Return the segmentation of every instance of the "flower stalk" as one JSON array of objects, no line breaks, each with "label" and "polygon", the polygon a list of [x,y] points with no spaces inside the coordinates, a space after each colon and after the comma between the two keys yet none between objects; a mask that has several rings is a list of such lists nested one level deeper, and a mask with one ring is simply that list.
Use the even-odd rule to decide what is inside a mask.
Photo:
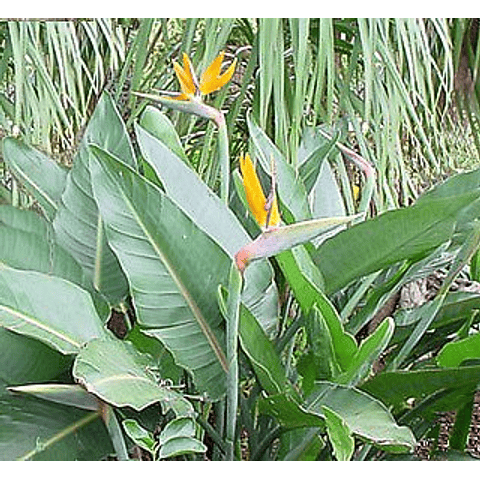
[{"label": "flower stalk", "polygon": [[224,460],[231,461],[235,459],[235,439],[237,418],[239,373],[238,362],[238,338],[240,307],[240,303],[243,284],[243,278],[234,261],[230,270],[227,306],[226,345],[226,350],[228,366],[227,375],[226,408],[225,437],[226,451]]},{"label": "flower stalk", "polygon": [[219,135],[218,140],[218,147],[221,183],[220,190],[220,197],[228,205],[230,169],[228,134],[224,113],[204,103],[202,97],[219,89],[229,82],[234,72],[236,64],[236,58],[222,74],[221,69],[224,56],[222,51],[206,69],[198,80],[188,55],[183,54],[183,66],[174,61],[174,69],[181,89],[181,93],[160,92],[161,95],[134,92],[135,95],[151,100],[164,106],[185,113],[189,113],[213,121],[217,126]]},{"label": "flower stalk", "polygon": [[[345,157],[357,166],[363,174],[365,178],[365,182],[359,205],[359,211],[366,215],[370,202],[372,198],[376,175],[375,168],[365,159],[357,153],[339,142],[335,142],[337,147]],[[333,138],[321,129],[319,131],[323,136],[329,140]]]}]

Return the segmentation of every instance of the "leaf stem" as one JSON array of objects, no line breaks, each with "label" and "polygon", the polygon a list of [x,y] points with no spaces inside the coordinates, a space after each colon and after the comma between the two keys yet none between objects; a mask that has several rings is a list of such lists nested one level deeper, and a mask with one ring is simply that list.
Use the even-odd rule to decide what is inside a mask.
[{"label": "leaf stem", "polygon": [[218,136],[219,156],[220,167],[221,185],[221,198],[225,204],[228,204],[229,191],[230,169],[228,134],[224,113],[218,110],[218,115],[215,116],[214,120],[218,128],[219,138]]},{"label": "leaf stem", "polygon": [[112,407],[102,402],[102,417],[106,426],[116,454],[119,461],[129,461],[129,456],[127,448],[120,425],[117,419],[114,411]]},{"label": "leaf stem", "polygon": [[230,270],[229,287],[229,291],[227,307],[226,349],[228,368],[227,374],[226,407],[225,439],[226,449],[225,460],[230,461],[234,460],[235,454],[235,438],[238,403],[238,328],[239,322],[240,300],[243,283],[243,277],[234,262]]}]

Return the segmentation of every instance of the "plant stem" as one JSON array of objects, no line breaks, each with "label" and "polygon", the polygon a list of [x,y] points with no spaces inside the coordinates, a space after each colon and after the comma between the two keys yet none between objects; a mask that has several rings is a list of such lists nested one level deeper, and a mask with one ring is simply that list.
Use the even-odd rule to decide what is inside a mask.
[{"label": "plant stem", "polygon": [[106,426],[116,454],[119,461],[128,461],[129,459],[128,451],[125,442],[121,428],[114,411],[112,407],[102,402],[102,417]]},{"label": "plant stem", "polygon": [[283,433],[288,430],[278,425],[272,429],[268,432],[255,451],[252,455],[251,458],[252,461],[256,461],[261,460],[264,454],[273,441],[277,438]]},{"label": "plant stem", "polygon": [[242,276],[233,262],[230,270],[229,287],[229,291],[227,307],[226,350],[228,366],[227,379],[226,414],[225,435],[226,449],[225,460],[230,461],[234,460],[235,454],[235,435],[237,415],[238,399],[238,333],[240,298],[243,285],[243,280]]},{"label": "plant stem", "polygon": [[218,110],[218,114],[214,119],[215,123],[217,124],[219,137],[218,140],[221,183],[221,198],[225,204],[228,204],[229,191],[230,171],[229,146],[228,141],[228,133],[224,113]]},{"label": "plant stem", "polygon": [[214,405],[214,409],[216,421],[216,427],[215,431],[217,436],[221,439],[223,447],[221,452],[218,448],[214,448],[213,453],[213,460],[220,460],[226,452],[226,448],[223,440],[225,432],[225,404],[226,400],[223,399],[215,404]]},{"label": "plant stem", "polygon": [[210,437],[215,444],[221,451],[225,453],[226,451],[226,447],[224,442],[221,437],[215,429],[205,420],[200,416],[199,416],[195,419]]}]

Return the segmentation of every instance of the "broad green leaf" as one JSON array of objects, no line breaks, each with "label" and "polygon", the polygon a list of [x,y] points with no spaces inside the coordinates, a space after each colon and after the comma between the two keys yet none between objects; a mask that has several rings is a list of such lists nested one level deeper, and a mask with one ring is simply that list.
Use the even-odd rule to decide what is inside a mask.
[{"label": "broad green leaf", "polygon": [[160,444],[164,444],[169,440],[176,437],[193,437],[195,433],[195,423],[193,419],[188,417],[180,417],[182,418],[177,418],[171,421],[164,427],[159,436],[159,440]]},{"label": "broad green leaf", "polygon": [[309,427],[325,427],[325,420],[320,413],[310,411],[298,402],[289,394],[282,393],[274,395],[264,396],[259,399],[258,406],[260,412],[273,417],[286,429],[295,429]]},{"label": "broad green leaf", "polygon": [[430,190],[421,195],[417,201],[417,204],[427,203],[433,199],[453,197],[476,190],[480,188],[480,170],[478,167],[477,169],[467,172],[460,173],[450,177],[445,181],[434,187]]},{"label": "broad green leaf", "polygon": [[31,233],[35,233],[42,236],[48,235],[49,225],[45,219],[35,212],[31,210],[24,210],[8,205],[0,205],[0,226],[5,227],[9,227]]},{"label": "broad green leaf", "polygon": [[278,355],[275,350],[274,346],[251,313],[245,306],[241,306],[239,328],[240,342],[243,350],[249,359],[256,374],[263,388],[270,394],[281,393],[287,388],[287,379],[285,375],[285,370]]},{"label": "broad green leaf", "polygon": [[250,135],[256,150],[258,159],[263,169],[267,174],[271,175],[270,168],[271,157],[273,157],[277,171],[278,195],[281,202],[292,216],[292,221],[299,221],[311,219],[311,214],[308,202],[307,192],[300,178],[296,176],[294,168],[288,163],[283,155],[261,128],[257,125],[250,114],[247,119]]},{"label": "broad green leaf", "polygon": [[365,441],[374,443],[380,449],[399,453],[412,450],[416,442],[410,430],[403,426],[398,426],[386,406],[376,399],[365,393],[353,387],[347,387],[327,382],[315,382],[315,389],[301,405],[288,394],[280,394],[261,398],[259,402],[259,411],[275,418],[283,426],[288,429],[308,427],[320,427],[324,432],[326,425],[323,408],[327,407],[340,417],[353,435]]},{"label": "broad green leaf", "polygon": [[346,216],[346,211],[345,204],[342,196],[341,191],[334,174],[333,170],[328,161],[323,161],[320,172],[311,192],[312,214],[314,218],[323,217],[327,217]]},{"label": "broad green leaf", "polygon": [[326,421],[326,427],[328,435],[333,447],[333,451],[334,455],[338,461],[349,461],[354,453],[355,443],[352,434],[345,421],[331,409],[324,405],[321,409]]},{"label": "broad green leaf", "polygon": [[460,243],[464,241],[466,235],[468,236],[470,232],[470,227],[469,223],[474,219],[480,217],[480,168],[469,172],[460,173],[449,178],[444,182],[436,186],[419,197],[416,203],[420,206],[439,199],[455,198],[470,193],[476,193],[470,203],[457,214],[456,219],[457,224],[456,229],[457,235],[456,241]]},{"label": "broad green leaf", "polygon": [[182,145],[175,128],[168,117],[159,110],[151,106],[147,106],[142,114],[140,121],[140,125],[150,134],[161,142],[163,146],[180,159],[186,160],[187,158]]},{"label": "broad green leaf", "polygon": [[34,339],[10,331],[2,327],[0,330],[0,379],[11,385],[18,385],[23,383],[51,381],[68,370],[71,364],[71,359],[62,355],[57,351],[49,347],[43,343]]},{"label": "broad green leaf", "polygon": [[[92,282],[85,274],[82,268],[68,252],[57,244],[50,226],[39,216],[31,211],[20,210],[12,207],[8,210],[0,209],[0,244],[4,246],[0,253],[0,262],[14,268],[25,270],[33,270],[68,280],[80,286],[91,293],[93,299],[98,312],[102,319],[108,315],[110,310],[106,301],[94,288]],[[3,226],[2,223],[12,227]],[[28,256],[24,252],[29,252]]]},{"label": "broad green leaf", "polygon": [[122,425],[127,435],[138,445],[149,452],[153,455],[154,453],[155,440],[152,433],[142,427],[136,420],[127,418],[122,421]]},{"label": "broad green leaf", "polygon": [[[480,297],[479,293],[459,291],[453,291],[448,293],[432,324],[433,327],[442,326],[471,316],[473,312],[480,309]],[[395,319],[397,321],[396,316]]]},{"label": "broad green leaf", "polygon": [[54,227],[58,243],[69,251],[93,281],[95,288],[104,294],[112,304],[119,303],[128,292],[127,282],[117,259],[106,242],[102,223],[92,191],[88,143],[95,143],[120,158],[131,166],[135,166],[136,162],[126,129],[118,112],[109,95],[104,93],[99,101],[88,125],[80,148],[74,159],[73,166],[67,178],[66,186],[61,199],[61,205],[54,220]]},{"label": "broad green leaf", "polygon": [[313,263],[307,251],[304,246],[298,246],[291,250],[284,252],[277,256],[277,260],[293,291],[304,313],[308,314],[315,305],[319,313],[328,325],[336,360],[342,369],[346,371],[358,349],[356,340],[353,336],[344,330],[339,314],[322,290],[322,284],[323,280],[317,268]]},{"label": "broad green leaf", "polygon": [[315,379],[330,380],[338,376],[341,372],[341,368],[338,362],[332,338],[328,324],[325,318],[321,313],[316,304],[310,313],[306,316],[305,323],[305,329],[307,333],[310,349],[313,355],[315,368],[317,370]]},{"label": "broad green leaf", "polygon": [[61,196],[66,184],[67,170],[63,168],[56,162],[41,152],[25,144],[21,141],[13,138],[7,138],[3,140],[3,154],[5,161],[16,177],[25,187],[28,191],[40,204],[48,219],[52,220],[58,210]]},{"label": "broad green leaf", "polygon": [[480,334],[477,333],[469,336],[466,338],[448,343],[441,349],[436,358],[438,365],[442,367],[459,367],[464,362],[468,360],[476,360],[480,359]]},{"label": "broad green leaf", "polygon": [[371,379],[367,380],[362,386],[361,389],[369,393],[388,405],[399,408],[405,405],[408,399],[415,399],[419,401],[436,392],[441,390],[469,388],[470,386],[474,390],[480,381],[480,366],[465,366],[467,367],[449,368],[430,368],[422,370],[412,371],[381,372]]},{"label": "broad green leaf", "polygon": [[0,460],[10,461],[15,460],[42,460],[46,461],[101,460],[113,453],[113,448],[107,432],[98,412],[92,412],[62,405],[24,395],[12,395],[1,388],[0,403],[2,407],[2,415],[0,415]]},{"label": "broad green leaf", "polygon": [[[162,137],[155,138],[144,129],[137,126],[137,136],[144,156],[160,178],[168,196],[203,230],[214,240],[233,258],[236,252],[251,240],[232,211],[202,182],[196,173],[179,158]],[[245,274],[245,285],[242,295],[243,302],[261,323],[265,330],[269,332],[275,327],[278,314],[278,295],[273,278],[273,270],[268,262],[264,260],[257,263],[247,270]],[[159,113],[155,109],[155,117],[152,109],[148,122],[142,120],[142,126],[149,127],[150,123]]]},{"label": "broad green leaf", "polygon": [[[320,190],[318,185],[325,183],[320,181],[320,177],[327,172],[332,173],[328,163],[327,157],[334,149],[339,137],[339,131],[329,140],[319,133],[312,127],[306,127],[302,134],[302,140],[299,146],[297,157],[299,168],[299,174],[302,179],[308,193],[313,195],[316,189],[321,194]],[[336,213],[339,215],[344,215],[345,213]],[[325,216],[334,216],[326,214]]]},{"label": "broad green leaf", "polygon": [[280,436],[280,443],[276,460],[289,461],[316,461],[321,451],[325,446],[325,442],[321,436],[321,432],[319,428],[301,428],[289,431]]},{"label": "broad green leaf", "polygon": [[368,442],[374,443],[376,447],[385,450],[399,453],[413,450],[416,441],[410,429],[404,426],[398,426],[387,408],[378,400],[355,388],[342,386],[324,382],[317,382],[315,391],[309,395],[304,405],[308,411],[320,414],[325,406],[334,411],[338,416],[342,418],[349,430],[356,436]]},{"label": "broad green leaf", "polygon": [[224,349],[224,332],[222,319],[216,299],[218,285],[227,283],[231,261],[225,252],[201,230],[158,188],[129,168],[100,149],[91,147],[95,154],[92,166],[94,191],[105,225],[109,243],[118,257],[130,283],[139,323],[146,334],[154,336],[160,340],[174,356],[176,363],[191,371],[201,392],[205,391],[215,399],[224,393],[227,366]]},{"label": "broad green leaf", "polygon": [[453,233],[457,215],[477,197],[476,192],[469,192],[458,197],[433,199],[423,204],[392,211],[386,212],[373,219],[365,221],[339,233],[322,244],[313,255],[313,259],[324,278],[327,293],[332,293],[345,286],[351,281],[406,259],[413,259],[424,255],[450,238]]},{"label": "broad green leaf", "polygon": [[104,328],[93,304],[91,297],[87,292],[76,285],[60,278],[47,275],[42,273],[17,270],[0,265],[0,325],[10,330],[39,340],[65,354],[76,354],[84,343],[94,338],[105,338],[109,334]]},{"label": "broad green leaf", "polygon": [[374,361],[378,359],[383,350],[387,347],[394,331],[394,321],[391,317],[387,318],[365,339],[361,343],[347,370],[334,380],[342,385],[356,385],[370,374]]},{"label": "broad green leaf", "polygon": [[50,384],[47,383],[43,384],[33,384],[13,387],[9,387],[8,390],[13,393],[31,395],[38,398],[63,405],[76,407],[82,409],[92,411],[96,411],[100,409],[100,403],[97,398],[90,394],[83,388],[79,385],[64,384],[56,383]]},{"label": "broad green leaf", "polygon": [[189,437],[175,437],[165,442],[160,448],[158,454],[159,459],[165,459],[184,454],[197,453],[204,453],[207,451],[207,447],[200,441],[195,438]]},{"label": "broad green leaf", "polygon": [[161,386],[153,373],[151,359],[148,355],[140,353],[128,342],[111,338],[93,340],[85,345],[75,359],[73,370],[73,377],[91,393],[95,395],[107,403],[117,407],[131,407],[138,411],[158,402],[162,404],[162,410],[166,413],[171,407],[177,415],[192,415],[192,408],[180,394],[167,387]]},{"label": "broad green leaf", "polygon": [[5,227],[0,226],[0,240],[1,244],[4,248],[0,251],[0,262],[11,267],[26,270],[32,270],[61,277],[83,286],[87,289],[88,282],[80,266],[68,252],[51,241],[45,236],[23,230]]}]

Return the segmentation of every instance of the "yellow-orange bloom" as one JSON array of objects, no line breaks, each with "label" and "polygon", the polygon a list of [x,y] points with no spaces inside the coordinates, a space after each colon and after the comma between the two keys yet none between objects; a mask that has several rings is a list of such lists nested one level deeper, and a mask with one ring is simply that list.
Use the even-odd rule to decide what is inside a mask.
[{"label": "yellow-orange bloom", "polygon": [[178,63],[174,61],[174,69],[178,79],[182,93],[172,98],[178,100],[189,100],[196,96],[209,94],[219,89],[230,81],[235,69],[236,63],[236,58],[222,75],[220,72],[224,56],[222,51],[207,68],[200,78],[200,83],[197,79],[190,60],[186,53],[183,54],[183,67]]},{"label": "yellow-orange bloom", "polygon": [[250,210],[255,219],[261,228],[274,227],[278,226],[280,222],[280,218],[276,196],[273,200],[271,207],[270,217],[268,219],[269,209],[267,205],[267,201],[263,191],[258,177],[252,162],[248,153],[244,156],[246,157],[240,156],[240,167],[245,191]]}]

